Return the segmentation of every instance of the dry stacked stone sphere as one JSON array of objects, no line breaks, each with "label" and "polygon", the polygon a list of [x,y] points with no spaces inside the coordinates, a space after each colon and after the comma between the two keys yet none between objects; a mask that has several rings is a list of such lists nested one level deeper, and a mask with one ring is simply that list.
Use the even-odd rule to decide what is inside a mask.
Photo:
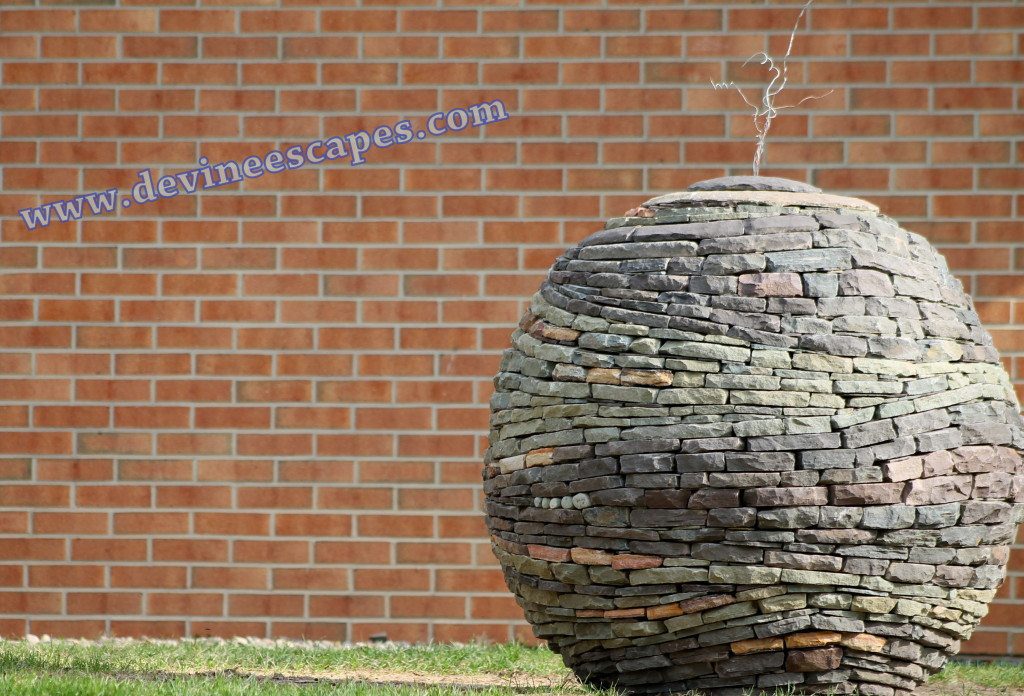
[{"label": "dry stacked stone sphere", "polygon": [[794,686],[796,693],[910,694],[970,636],[1000,584],[1024,504],[1021,422],[1014,393],[973,305],[940,256],[922,236],[903,229],[865,201],[829,195],[797,182],[756,178],[705,181],[691,190],[652,200],[579,243],[557,260],[516,331],[497,376],[485,470],[486,513],[494,551],[533,629],[588,683],[641,694],[694,690],[717,696]]}]

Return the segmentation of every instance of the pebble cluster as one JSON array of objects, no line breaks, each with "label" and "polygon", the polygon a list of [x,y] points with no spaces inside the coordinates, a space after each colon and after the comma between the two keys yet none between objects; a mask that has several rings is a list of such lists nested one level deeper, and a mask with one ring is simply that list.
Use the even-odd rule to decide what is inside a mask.
[{"label": "pebble cluster", "polygon": [[654,199],[587,238],[557,260],[519,325],[497,375],[483,485],[492,547],[530,624],[585,682],[635,693],[699,692],[721,696],[792,686],[796,692],[908,696],[970,636],[1001,583],[1017,524],[1024,515],[1024,434],[1013,389],[967,295],[930,244],[858,200],[826,195],[797,182],[747,178],[705,182],[688,193]]}]

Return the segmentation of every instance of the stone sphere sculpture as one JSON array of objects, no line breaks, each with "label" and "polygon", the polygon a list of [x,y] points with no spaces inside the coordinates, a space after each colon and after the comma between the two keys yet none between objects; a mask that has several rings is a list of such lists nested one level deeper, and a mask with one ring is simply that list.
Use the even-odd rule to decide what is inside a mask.
[{"label": "stone sphere sculpture", "polygon": [[909,695],[970,636],[999,587],[1024,504],[1021,419],[1013,390],[969,297],[928,242],[880,214],[872,204],[783,179],[733,177],[703,182],[685,192],[654,198],[581,242],[558,258],[515,333],[497,374],[484,476],[486,514],[494,552],[532,628],[586,683],[637,693],[697,692],[720,696],[792,686],[797,693]]}]

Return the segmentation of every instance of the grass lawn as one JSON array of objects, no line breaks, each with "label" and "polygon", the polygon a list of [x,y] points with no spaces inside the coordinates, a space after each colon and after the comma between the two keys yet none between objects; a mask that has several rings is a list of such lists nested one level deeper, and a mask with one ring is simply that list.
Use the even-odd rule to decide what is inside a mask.
[{"label": "grass lawn", "polygon": [[[66,641],[20,642],[0,640],[0,694],[6,696],[321,696],[380,695],[395,696],[469,694],[476,696],[510,696],[517,694],[585,695],[598,693],[581,686],[562,665],[559,657],[544,649],[515,645],[353,646],[228,642],[201,640],[175,642],[121,641],[88,642]],[[962,664],[953,664],[920,692],[922,696],[986,696],[1024,694],[1024,666],[1012,664]]]}]

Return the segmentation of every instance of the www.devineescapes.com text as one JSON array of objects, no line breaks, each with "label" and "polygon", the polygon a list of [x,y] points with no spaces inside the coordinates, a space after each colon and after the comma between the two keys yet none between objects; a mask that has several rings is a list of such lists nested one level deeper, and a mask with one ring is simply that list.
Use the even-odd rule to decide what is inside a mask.
[{"label": "www.devineescapes.com text", "polygon": [[[335,136],[243,158],[240,163],[233,160],[211,164],[205,156],[198,159],[199,167],[171,175],[162,176],[154,180],[150,169],[138,172],[139,180],[120,201],[121,208],[128,208],[199,191],[212,189],[250,179],[297,169],[311,163],[336,162],[347,159],[352,167],[366,162],[365,155],[374,147],[382,149],[424,139],[429,135],[436,136],[507,120],[509,115],[502,101],[494,100],[432,114],[427,118],[423,129],[415,131],[409,119],[376,127],[371,133],[361,130],[340,136]],[[19,214],[29,231],[47,226],[52,222],[67,222],[79,220],[87,213],[99,215],[116,211],[120,192],[115,188],[74,197],[20,210]]]}]

